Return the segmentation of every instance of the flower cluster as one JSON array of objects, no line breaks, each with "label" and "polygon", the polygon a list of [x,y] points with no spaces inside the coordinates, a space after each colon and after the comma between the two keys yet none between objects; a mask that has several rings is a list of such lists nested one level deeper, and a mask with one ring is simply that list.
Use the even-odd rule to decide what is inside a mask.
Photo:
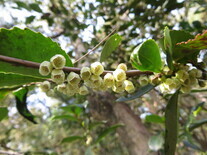
[{"label": "flower cluster", "polygon": [[[71,96],[76,95],[74,94],[79,93],[81,95],[85,95],[89,93],[88,87],[94,90],[103,91],[105,91],[111,88],[114,92],[119,93],[121,93],[125,91],[129,93],[135,92],[135,88],[132,82],[128,80],[127,79],[126,75],[127,67],[126,65],[122,63],[118,65],[117,69],[112,73],[108,73],[104,74],[104,68],[100,62],[98,62],[92,63],[90,67],[83,67],[80,72],[80,75],[74,72],[70,72],[68,75],[63,72],[65,71],[62,70],[66,63],[66,60],[64,56],[60,55],[54,55],[50,60],[50,61],[51,62],[47,61],[42,62],[39,69],[39,73],[44,76],[51,74],[51,78],[53,82],[57,84],[56,89],[60,92],[66,95]],[[51,90],[50,82],[46,81],[41,84],[41,89],[45,92],[50,92]]]},{"label": "flower cluster", "polygon": [[194,68],[190,69],[191,68],[187,65],[180,65],[175,72],[172,72],[166,65],[163,69],[163,73],[162,76],[158,77],[160,76],[153,75],[148,78],[145,76],[140,76],[139,81],[140,85],[142,85],[142,86],[147,84],[150,83],[154,85],[158,85],[159,84],[160,91],[163,93],[168,93],[174,90],[180,89],[181,92],[185,93],[189,93],[193,87],[197,87],[197,86],[201,87],[205,87],[205,83],[202,79],[201,81],[202,73],[203,72],[199,70]]}]

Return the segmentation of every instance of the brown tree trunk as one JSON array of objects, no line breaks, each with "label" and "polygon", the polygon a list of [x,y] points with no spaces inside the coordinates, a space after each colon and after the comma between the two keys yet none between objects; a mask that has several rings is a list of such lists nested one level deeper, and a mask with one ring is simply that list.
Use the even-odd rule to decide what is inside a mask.
[{"label": "brown tree trunk", "polygon": [[117,132],[127,148],[130,155],[148,155],[149,153],[148,142],[150,134],[149,133],[139,117],[139,116],[135,115],[128,105],[124,103],[116,103],[115,101],[116,97],[112,94],[106,93],[97,93],[92,95],[89,98],[91,113],[94,118],[100,120],[107,120],[110,124],[121,123],[125,125],[124,127],[118,128]]}]

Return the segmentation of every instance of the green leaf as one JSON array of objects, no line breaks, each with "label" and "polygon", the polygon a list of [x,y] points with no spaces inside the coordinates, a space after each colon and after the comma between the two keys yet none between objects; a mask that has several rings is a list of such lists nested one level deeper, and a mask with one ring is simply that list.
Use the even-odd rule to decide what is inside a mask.
[{"label": "green leaf", "polygon": [[71,137],[67,137],[62,140],[61,143],[67,143],[65,142],[69,143],[77,140],[83,140],[85,138],[82,136],[69,136]]},{"label": "green leaf", "polygon": [[153,114],[149,115],[148,114],[145,118],[145,122],[152,123],[164,123],[165,121],[164,117],[161,117],[157,115]]},{"label": "green leaf", "polygon": [[37,124],[37,122],[33,119],[35,118],[28,109],[27,106],[26,100],[27,98],[28,89],[26,88],[22,88],[18,90],[13,93],[15,96],[16,102],[16,106],[19,113],[25,118],[35,124]]},{"label": "green leaf", "polygon": [[195,130],[194,129],[199,127],[202,126],[202,125],[207,123],[207,119],[203,119],[198,121],[197,121],[193,123],[189,126],[189,131]]},{"label": "green leaf", "polygon": [[79,121],[76,117],[69,115],[57,115],[59,116],[55,116],[51,119],[53,120],[60,119],[67,119],[73,121]]},{"label": "green leaf", "polygon": [[72,104],[67,106],[65,106],[60,108],[67,112],[74,114],[78,116],[82,113],[80,112],[83,112],[83,107],[82,107],[79,105]]},{"label": "green leaf", "polygon": [[26,22],[24,23],[29,24],[35,19],[35,16],[30,16],[26,18]]},{"label": "green leaf", "polygon": [[29,4],[29,7],[33,10],[37,12],[42,13],[42,11],[38,4],[36,3],[31,3],[33,4]]},{"label": "green leaf", "polygon": [[207,49],[207,30],[206,30],[201,34],[196,35],[194,39],[192,39],[178,43],[176,44],[185,48],[194,49],[200,50]]},{"label": "green leaf", "polygon": [[182,47],[178,45],[175,45],[180,42],[189,40],[190,39],[194,38],[194,36],[189,33],[184,31],[179,31],[173,30],[169,32],[171,33],[170,34],[172,42],[172,52],[173,50],[172,56],[174,61],[182,63],[186,63],[190,61],[195,61],[197,60],[197,56],[199,52],[199,50],[193,49],[189,49]]},{"label": "green leaf", "polygon": [[43,79],[37,78],[26,76],[15,74],[8,74],[0,73],[0,88],[11,88],[19,86],[26,84],[28,84],[32,82],[39,82],[43,81]]},{"label": "green leaf", "polygon": [[164,43],[164,50],[166,54],[166,57],[167,61],[166,59],[169,68],[172,70],[173,70],[173,62],[172,53],[173,55],[172,46],[172,42],[170,34],[170,31],[168,27],[165,27],[164,32],[164,41],[163,39]]},{"label": "green leaf", "polygon": [[5,107],[0,107],[0,121],[1,121],[8,116],[8,109]]},{"label": "green leaf", "polygon": [[[27,28],[23,30],[16,27],[13,27],[15,28],[9,30],[7,29],[1,28],[0,31],[0,55],[2,55],[21,59],[35,62],[40,63],[46,60],[49,61],[51,57],[55,55],[55,54],[59,54],[63,55],[66,59],[66,66],[72,66],[72,63],[70,59],[66,53],[61,49],[59,45],[51,40],[51,39],[44,36],[40,33],[37,33],[28,29]],[[40,75],[38,69],[27,67],[11,64],[0,60],[0,72],[14,73],[37,77],[46,78],[48,78]]]},{"label": "green leaf", "polygon": [[102,62],[106,60],[110,55],[112,52],[116,50],[120,43],[122,39],[120,35],[116,34],[113,35],[109,38],[105,44],[101,53],[100,61]]},{"label": "green leaf", "polygon": [[97,139],[95,140],[94,144],[96,144],[100,142],[104,137],[113,132],[117,129],[117,128],[122,127],[124,126],[121,124],[115,124],[117,125],[113,125],[103,131],[99,134]]},{"label": "green leaf", "polygon": [[91,122],[89,125],[89,130],[91,130],[98,126],[100,126],[106,124],[106,121],[100,121],[98,122]]},{"label": "green leaf", "polygon": [[163,134],[159,134],[157,135],[151,136],[148,142],[148,147],[149,145],[150,150],[157,151],[161,149],[164,143],[164,139],[162,135]]},{"label": "green leaf", "polygon": [[136,99],[137,98],[138,98],[147,93],[155,87],[154,85],[148,84],[148,85],[141,87],[137,92],[130,95],[127,96],[129,97],[121,97],[116,100],[116,102],[124,102]]},{"label": "green leaf", "polygon": [[162,63],[160,55],[160,50],[157,44],[153,39],[150,39],[141,44],[137,47],[136,47],[131,55],[131,61],[133,66],[137,69],[143,71],[150,71],[158,73],[160,72],[162,67]]},{"label": "green leaf", "polygon": [[178,112],[178,100],[179,90],[174,94],[173,94],[168,102],[167,107],[166,105],[165,116],[165,144],[164,146],[165,150],[165,154],[168,155],[174,155],[176,148],[177,139],[178,131],[178,117],[179,119]]},{"label": "green leaf", "polygon": [[31,10],[30,9],[27,5],[26,3],[19,1],[14,2],[17,4],[18,8],[19,9],[23,8],[27,10]]}]

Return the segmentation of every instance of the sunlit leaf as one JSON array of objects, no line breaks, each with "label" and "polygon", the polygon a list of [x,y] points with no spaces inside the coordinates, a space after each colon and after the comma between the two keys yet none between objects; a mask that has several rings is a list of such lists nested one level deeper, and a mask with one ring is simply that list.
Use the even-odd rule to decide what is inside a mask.
[{"label": "sunlit leaf", "polygon": [[[40,63],[46,60],[49,61],[51,57],[55,55],[55,54],[59,54],[63,55],[66,59],[66,66],[72,66],[72,63],[70,59],[66,53],[61,49],[59,45],[51,40],[51,39],[44,36],[40,33],[37,33],[28,29],[27,28],[23,30],[16,27],[12,28],[14,29],[9,29],[1,28],[0,31],[0,55],[2,55],[21,59]],[[0,60],[0,72],[12,73],[23,74],[28,76],[32,76],[44,78],[48,78],[49,77],[44,77],[40,75],[38,69],[29,67],[25,67],[10,63],[4,62]]]},{"label": "sunlit leaf", "polygon": [[153,114],[149,115],[148,114],[145,118],[145,122],[152,123],[164,123],[165,121],[164,117],[161,117],[157,115]]},{"label": "sunlit leaf", "polygon": [[137,69],[143,71],[150,71],[158,73],[160,72],[162,67],[162,63],[160,54],[160,50],[157,44],[153,39],[150,39],[144,42],[134,49],[133,53],[131,55],[131,59],[130,57],[133,66]]},{"label": "sunlit leaf", "polygon": [[150,150],[157,151],[162,148],[162,147],[164,143],[164,136],[163,138],[162,134],[158,134],[158,135],[151,136],[149,140],[148,145],[150,149]]}]

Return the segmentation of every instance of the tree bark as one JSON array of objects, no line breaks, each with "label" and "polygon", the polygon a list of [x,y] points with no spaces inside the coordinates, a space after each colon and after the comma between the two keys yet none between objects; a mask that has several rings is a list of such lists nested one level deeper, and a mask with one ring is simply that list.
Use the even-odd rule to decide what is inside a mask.
[{"label": "tree bark", "polygon": [[121,123],[125,125],[124,127],[118,128],[117,132],[120,136],[120,138],[124,143],[127,148],[130,155],[148,155],[149,153],[148,142],[150,135],[146,128],[139,117],[139,116],[135,115],[128,105],[124,103],[115,103],[115,97],[113,94],[105,93],[98,93],[91,95],[89,98],[91,113],[93,117],[97,120],[106,120],[110,123],[108,124],[111,125],[117,123]]}]

